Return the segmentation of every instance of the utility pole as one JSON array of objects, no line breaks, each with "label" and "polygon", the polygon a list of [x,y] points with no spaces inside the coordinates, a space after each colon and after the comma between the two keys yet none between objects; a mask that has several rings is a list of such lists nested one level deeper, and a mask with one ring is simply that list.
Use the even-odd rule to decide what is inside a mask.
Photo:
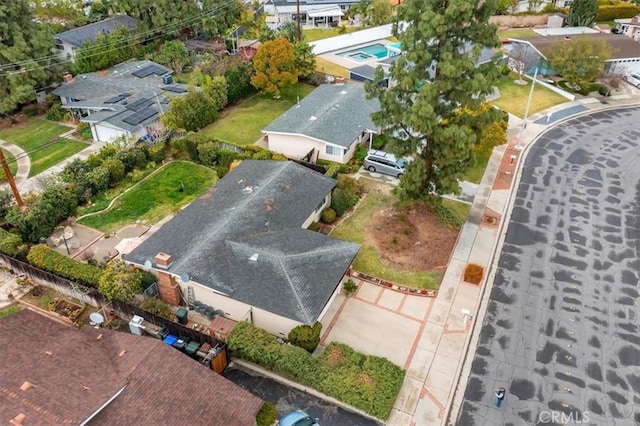
[{"label": "utility pole", "polygon": [[302,41],[301,20],[300,13],[300,0],[296,0],[296,12],[297,32],[297,41],[300,42]]},{"label": "utility pole", "polygon": [[12,191],[17,204],[19,207],[23,207],[24,205],[23,201],[18,190],[8,165],[4,156],[4,152],[0,148],[0,161],[6,177],[7,181],[9,184]]},{"label": "utility pole", "polygon": [[518,136],[516,147],[516,149],[522,149],[521,142],[522,136],[527,124],[528,115],[532,98],[534,91],[535,84],[537,80],[538,71],[538,67],[535,68],[534,76],[532,82],[528,99],[526,106],[524,118]]}]

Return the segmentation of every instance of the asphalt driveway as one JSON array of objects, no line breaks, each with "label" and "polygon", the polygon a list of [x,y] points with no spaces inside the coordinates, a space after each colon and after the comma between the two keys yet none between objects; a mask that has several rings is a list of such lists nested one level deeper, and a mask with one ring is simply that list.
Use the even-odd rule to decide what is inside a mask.
[{"label": "asphalt driveway", "polygon": [[379,423],[329,403],[304,392],[291,388],[265,377],[237,366],[227,368],[223,373],[223,376],[257,396],[276,405],[278,412],[280,416],[295,410],[303,410],[313,417],[318,418],[322,426],[344,425],[355,426],[378,426]]},{"label": "asphalt driveway", "polygon": [[[639,296],[640,254],[640,108],[627,108],[593,113],[556,125],[541,136],[526,158],[489,302],[464,399],[456,426],[482,425],[583,424],[598,425],[640,425],[640,300]],[[499,385],[507,388],[506,398],[501,408],[496,408],[493,392]]]}]

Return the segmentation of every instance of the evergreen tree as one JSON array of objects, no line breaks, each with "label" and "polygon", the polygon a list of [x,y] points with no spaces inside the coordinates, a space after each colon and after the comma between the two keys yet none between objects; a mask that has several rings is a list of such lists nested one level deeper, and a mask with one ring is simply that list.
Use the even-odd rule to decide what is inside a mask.
[{"label": "evergreen tree", "polygon": [[367,85],[368,96],[380,98],[381,110],[371,116],[390,140],[391,150],[400,155],[413,157],[415,161],[410,162],[400,183],[399,194],[402,198],[420,198],[433,193],[445,194],[459,191],[458,181],[473,162],[473,150],[483,129],[498,119],[498,110],[480,110],[484,97],[490,92],[500,72],[494,62],[476,65],[483,47],[495,48],[499,45],[495,26],[487,23],[495,8],[495,0],[407,0],[397,7],[397,21],[394,25],[393,34],[401,43],[404,52],[391,68],[391,85],[387,90],[381,83],[383,77],[381,68],[377,70],[375,82]]},{"label": "evergreen tree", "polygon": [[34,17],[28,3],[24,0],[0,1],[0,114],[11,113],[21,105],[35,100],[35,93],[34,89],[46,86],[52,82],[54,77],[52,50],[54,46],[54,39],[49,27],[34,21]]},{"label": "evergreen tree", "polygon": [[597,0],[575,0],[571,5],[567,21],[568,26],[585,27],[589,27],[595,23],[598,10],[598,4]]}]

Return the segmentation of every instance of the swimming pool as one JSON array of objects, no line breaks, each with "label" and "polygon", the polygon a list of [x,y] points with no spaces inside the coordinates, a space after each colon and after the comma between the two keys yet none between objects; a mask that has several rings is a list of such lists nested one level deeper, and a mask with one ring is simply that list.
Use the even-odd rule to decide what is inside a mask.
[{"label": "swimming pool", "polygon": [[344,52],[338,54],[338,56],[346,57],[360,62],[369,60],[374,59],[383,59],[388,57],[389,53],[386,46],[379,43],[364,46]]}]

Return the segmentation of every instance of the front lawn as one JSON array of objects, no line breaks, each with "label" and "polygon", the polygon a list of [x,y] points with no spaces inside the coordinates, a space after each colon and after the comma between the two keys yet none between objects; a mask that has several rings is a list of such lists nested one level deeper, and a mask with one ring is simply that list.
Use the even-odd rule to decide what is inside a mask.
[{"label": "front lawn", "polygon": [[72,128],[37,118],[31,118],[24,123],[10,128],[0,130],[0,138],[19,146],[28,153],[31,163],[29,178],[36,175],[82,150],[89,145],[85,143],[68,139],[62,139],[53,143],[49,143],[62,134],[72,130]]},{"label": "front lawn", "polygon": [[[307,29],[303,30],[304,37],[304,41],[311,42],[327,38],[336,36],[341,35],[339,27],[330,27],[328,28],[319,28]],[[350,33],[362,29],[357,27],[346,27],[346,31],[342,34]]]},{"label": "front lawn", "polygon": [[489,152],[475,152],[475,164],[464,173],[463,180],[474,183],[479,184],[481,181],[485,171],[487,165],[491,155],[491,151]]},{"label": "front lawn", "polygon": [[125,225],[134,223],[138,220],[145,220],[150,223],[155,223],[170,214],[176,212],[199,196],[217,180],[216,174],[212,169],[189,162],[177,161],[167,165],[157,172],[147,178],[117,200],[110,209],[101,213],[78,220],[81,224],[92,227],[104,232],[110,232],[118,229]]},{"label": "front lawn", "polygon": [[201,130],[200,132],[215,139],[239,145],[252,145],[262,137],[261,130],[295,104],[299,96],[300,100],[316,87],[306,84],[300,84],[283,92],[280,100],[268,95],[257,95],[243,102],[239,105],[228,107],[215,122]]},{"label": "front lawn", "polygon": [[[17,171],[17,161],[13,155],[8,151],[3,149],[3,153],[8,166],[9,166],[10,171],[12,176],[15,176]],[[1,171],[0,172],[0,182],[4,182],[6,181],[6,177],[3,170]]]},{"label": "front lawn", "polygon": [[[415,240],[421,240],[419,232],[425,230],[427,226],[433,226],[434,221],[425,220],[426,216],[436,214],[426,212],[419,215],[413,215],[404,210],[399,208],[395,211],[398,225],[404,232],[395,232],[391,222],[387,223],[388,228],[383,229],[373,223],[381,211],[391,209],[396,201],[395,197],[376,190],[369,186],[365,197],[347,219],[341,222],[331,233],[332,237],[363,244],[353,264],[354,269],[363,273],[388,280],[408,287],[434,289],[438,288],[444,269],[405,270],[389,266],[382,260],[382,254],[376,246],[370,242],[375,238],[385,239],[385,234],[393,234],[391,244],[386,244],[385,256],[410,256],[411,251],[419,247],[414,245]],[[460,203],[446,200],[445,205],[463,224],[468,214],[469,207]],[[437,252],[438,256],[444,255],[445,262],[435,262],[439,266],[444,266],[449,254]],[[432,228],[434,236],[446,231],[444,227],[438,229]],[[406,248],[402,249],[402,244],[405,237],[411,239]],[[454,244],[457,232],[449,230],[453,237],[453,241],[449,241],[450,245]],[[428,256],[428,247],[423,247],[427,253],[418,256]],[[393,215],[386,212],[385,216],[389,217]],[[422,246],[429,242],[423,241]],[[400,253],[404,249],[406,253]]]},{"label": "front lawn", "polygon": [[[500,97],[491,102],[496,106],[521,118],[524,117],[525,111],[531,88],[532,80],[526,79],[527,85],[517,85],[514,81],[518,77],[514,74],[502,78],[497,85],[500,92]],[[568,99],[538,84],[536,84],[532,98],[529,113],[531,115],[556,105],[570,101]]]}]

